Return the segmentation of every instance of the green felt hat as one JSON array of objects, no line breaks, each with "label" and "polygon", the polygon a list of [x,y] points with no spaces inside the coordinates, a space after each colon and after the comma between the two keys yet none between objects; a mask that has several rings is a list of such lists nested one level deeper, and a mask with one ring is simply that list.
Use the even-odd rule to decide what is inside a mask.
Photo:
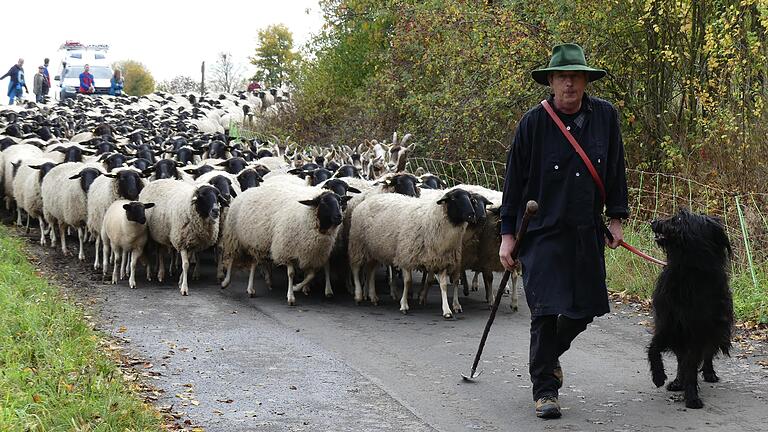
[{"label": "green felt hat", "polygon": [[537,83],[548,86],[549,84],[547,77],[549,73],[557,71],[583,71],[588,73],[589,78],[589,82],[602,78],[606,75],[606,71],[601,69],[597,69],[587,66],[583,50],[579,45],[573,44],[560,44],[553,48],[552,55],[548,67],[535,70],[531,72],[531,76]]}]

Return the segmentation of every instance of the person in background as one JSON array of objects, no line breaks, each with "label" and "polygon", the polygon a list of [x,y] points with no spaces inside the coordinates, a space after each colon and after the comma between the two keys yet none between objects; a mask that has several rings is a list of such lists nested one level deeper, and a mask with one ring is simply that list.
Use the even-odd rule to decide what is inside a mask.
[{"label": "person in background", "polygon": [[95,93],[94,81],[94,77],[89,71],[89,66],[87,63],[84,67],[84,71],[79,75],[80,85],[78,91],[79,93],[90,94]]},{"label": "person in background", "polygon": [[45,91],[47,91],[46,83],[47,85],[47,80],[44,74],[44,66],[39,66],[38,71],[34,76],[33,83],[33,91],[37,103],[44,103]]},{"label": "person in background", "polygon": [[247,88],[247,91],[251,93],[255,93],[259,91],[261,88],[260,84],[255,80],[251,80],[251,81]]},{"label": "person in background", "polygon": [[111,84],[109,94],[113,96],[121,96],[123,91],[124,84],[124,80],[119,69],[116,69],[111,80]]},{"label": "person in background", "polygon": [[24,59],[20,58],[17,63],[18,64],[12,66],[7,73],[0,77],[0,81],[6,77],[10,77],[10,80],[7,94],[9,98],[9,105],[13,104],[15,99],[17,98],[21,100],[22,92],[22,86],[29,94],[24,78],[24,73],[23,69]]},{"label": "person in background", "polygon": [[44,61],[44,69],[43,73],[45,77],[47,82],[47,86],[45,86],[45,89],[43,95],[44,97],[47,96],[49,91],[51,87],[51,82],[49,73],[48,69],[49,63],[50,62],[49,58],[45,58]]}]

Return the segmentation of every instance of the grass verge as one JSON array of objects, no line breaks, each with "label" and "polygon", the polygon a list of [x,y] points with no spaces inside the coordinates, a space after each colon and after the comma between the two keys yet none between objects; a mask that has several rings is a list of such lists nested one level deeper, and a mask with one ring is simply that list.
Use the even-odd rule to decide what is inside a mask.
[{"label": "grass verge", "polygon": [[[607,282],[609,290],[644,299],[650,298],[654,287],[655,281],[661,269],[654,264],[649,263],[620,247],[616,250],[606,249],[606,260]],[[749,269],[734,262],[730,282],[733,293],[736,318],[741,321],[750,322],[754,324],[768,324],[768,263],[755,267],[755,281]],[[657,258],[664,259],[664,252],[654,243],[653,234],[648,224],[629,224],[624,231],[625,239],[628,243]]]},{"label": "grass verge", "polygon": [[62,300],[57,289],[38,276],[23,252],[21,240],[11,236],[6,226],[0,226],[0,431],[161,431],[161,420],[154,410],[143,402],[129,389],[115,363],[99,349],[100,336],[93,331],[77,308]]}]

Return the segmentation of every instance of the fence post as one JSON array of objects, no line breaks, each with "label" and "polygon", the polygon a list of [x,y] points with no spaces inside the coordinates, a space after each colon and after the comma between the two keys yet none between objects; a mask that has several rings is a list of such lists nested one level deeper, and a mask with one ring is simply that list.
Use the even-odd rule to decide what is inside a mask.
[{"label": "fence post", "polygon": [[749,266],[755,289],[759,288],[753,264],[751,252],[749,243],[748,232],[742,211],[739,196],[736,194],[735,198],[739,220],[742,232],[744,243],[745,248]]}]

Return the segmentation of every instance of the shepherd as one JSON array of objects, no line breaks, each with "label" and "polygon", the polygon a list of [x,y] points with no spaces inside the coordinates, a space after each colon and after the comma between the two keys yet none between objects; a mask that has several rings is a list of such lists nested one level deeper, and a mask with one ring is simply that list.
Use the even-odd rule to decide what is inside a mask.
[{"label": "shepherd", "polygon": [[[605,202],[587,167],[542,103],[528,111],[519,122],[508,153],[501,216],[502,241],[499,253],[504,268],[512,270],[516,264],[511,255],[514,245],[514,233],[521,221],[528,199],[539,202],[539,214],[530,220],[527,235],[520,246],[519,259],[522,268],[526,297],[531,314],[529,367],[536,416],[549,419],[562,416],[557,394],[564,380],[559,357],[570,348],[572,342],[595,318],[609,312],[604,253],[605,244],[614,249],[623,241],[622,223],[629,215],[624,155],[618,112],[610,102],[585,94],[587,84],[604,77],[607,71],[588,67],[582,47],[573,43],[554,46],[548,67],[531,71],[532,78],[539,84],[550,87],[551,92],[546,102],[583,149],[605,187]],[[606,233],[605,218],[609,221]]]}]

